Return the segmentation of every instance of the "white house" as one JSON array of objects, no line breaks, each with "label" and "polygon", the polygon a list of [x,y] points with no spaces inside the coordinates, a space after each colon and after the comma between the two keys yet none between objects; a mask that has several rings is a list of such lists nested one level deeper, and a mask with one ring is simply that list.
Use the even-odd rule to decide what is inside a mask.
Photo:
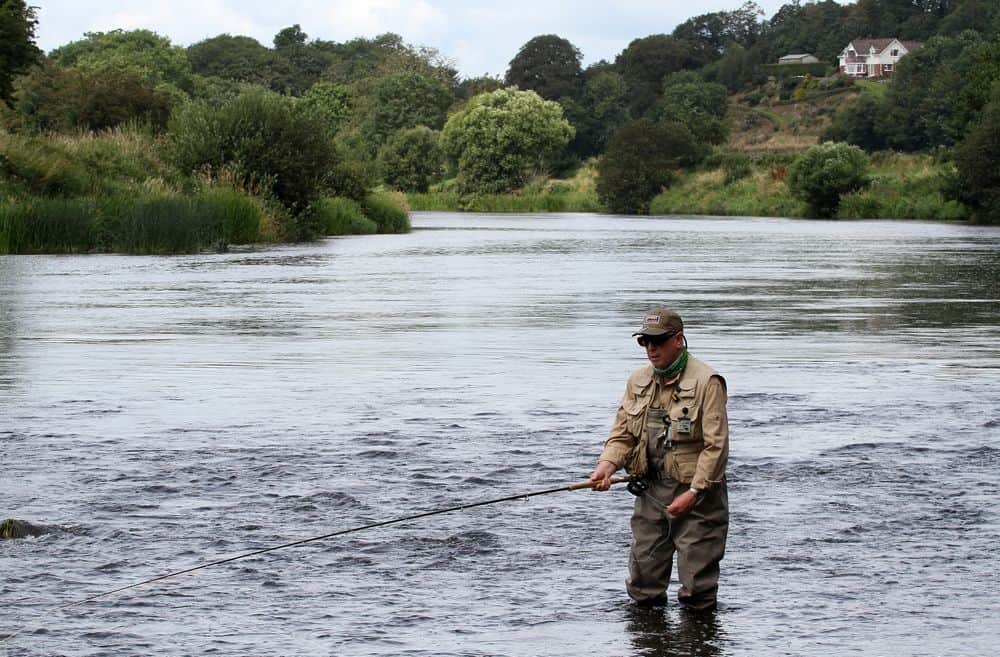
[{"label": "white house", "polygon": [[905,41],[894,38],[868,38],[852,40],[839,55],[839,70],[841,74],[852,77],[885,77],[893,75],[896,64],[900,58],[922,46],[922,42],[914,41]]}]

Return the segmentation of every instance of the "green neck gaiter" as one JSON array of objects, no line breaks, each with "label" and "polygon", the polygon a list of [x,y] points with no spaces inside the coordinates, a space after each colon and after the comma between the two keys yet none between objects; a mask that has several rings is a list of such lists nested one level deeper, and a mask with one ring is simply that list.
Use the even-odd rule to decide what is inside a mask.
[{"label": "green neck gaiter", "polygon": [[668,378],[672,378],[681,372],[686,366],[688,359],[688,350],[686,346],[675,361],[666,368],[658,368],[653,366],[654,372],[658,375]]}]

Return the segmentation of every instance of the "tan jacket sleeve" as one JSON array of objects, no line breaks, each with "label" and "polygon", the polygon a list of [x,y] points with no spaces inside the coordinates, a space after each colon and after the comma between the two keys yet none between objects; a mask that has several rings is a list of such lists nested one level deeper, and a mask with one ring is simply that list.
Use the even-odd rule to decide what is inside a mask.
[{"label": "tan jacket sleeve", "polygon": [[637,438],[628,431],[627,424],[627,415],[623,406],[630,393],[630,385],[627,385],[625,395],[616,413],[615,420],[598,461],[609,461],[619,468],[624,466],[626,458],[637,442]]},{"label": "tan jacket sleeve", "polygon": [[699,456],[694,477],[690,487],[700,490],[711,488],[713,484],[721,482],[725,474],[729,449],[729,435],[727,409],[727,392],[724,384],[718,376],[712,376],[706,389],[702,412],[702,429],[704,446]]}]

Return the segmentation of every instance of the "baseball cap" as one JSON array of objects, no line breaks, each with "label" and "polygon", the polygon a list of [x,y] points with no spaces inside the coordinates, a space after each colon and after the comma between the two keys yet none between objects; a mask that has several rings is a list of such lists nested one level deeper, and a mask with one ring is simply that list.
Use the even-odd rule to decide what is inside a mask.
[{"label": "baseball cap", "polygon": [[681,318],[678,313],[670,309],[664,308],[660,308],[649,311],[645,315],[643,321],[642,328],[631,335],[635,336],[644,335],[653,336],[678,333],[683,331],[683,323]]}]

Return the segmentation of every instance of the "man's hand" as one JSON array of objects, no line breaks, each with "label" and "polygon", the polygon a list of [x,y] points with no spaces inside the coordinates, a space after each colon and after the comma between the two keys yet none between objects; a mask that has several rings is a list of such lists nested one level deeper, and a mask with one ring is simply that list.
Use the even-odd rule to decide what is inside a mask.
[{"label": "man's hand", "polygon": [[682,516],[690,512],[695,506],[697,502],[697,497],[694,492],[688,490],[676,497],[666,510],[668,514],[674,517]]},{"label": "man's hand", "polygon": [[600,491],[607,491],[611,486],[611,477],[618,469],[616,465],[609,461],[600,461],[590,477],[590,481],[595,483],[593,490]]}]

